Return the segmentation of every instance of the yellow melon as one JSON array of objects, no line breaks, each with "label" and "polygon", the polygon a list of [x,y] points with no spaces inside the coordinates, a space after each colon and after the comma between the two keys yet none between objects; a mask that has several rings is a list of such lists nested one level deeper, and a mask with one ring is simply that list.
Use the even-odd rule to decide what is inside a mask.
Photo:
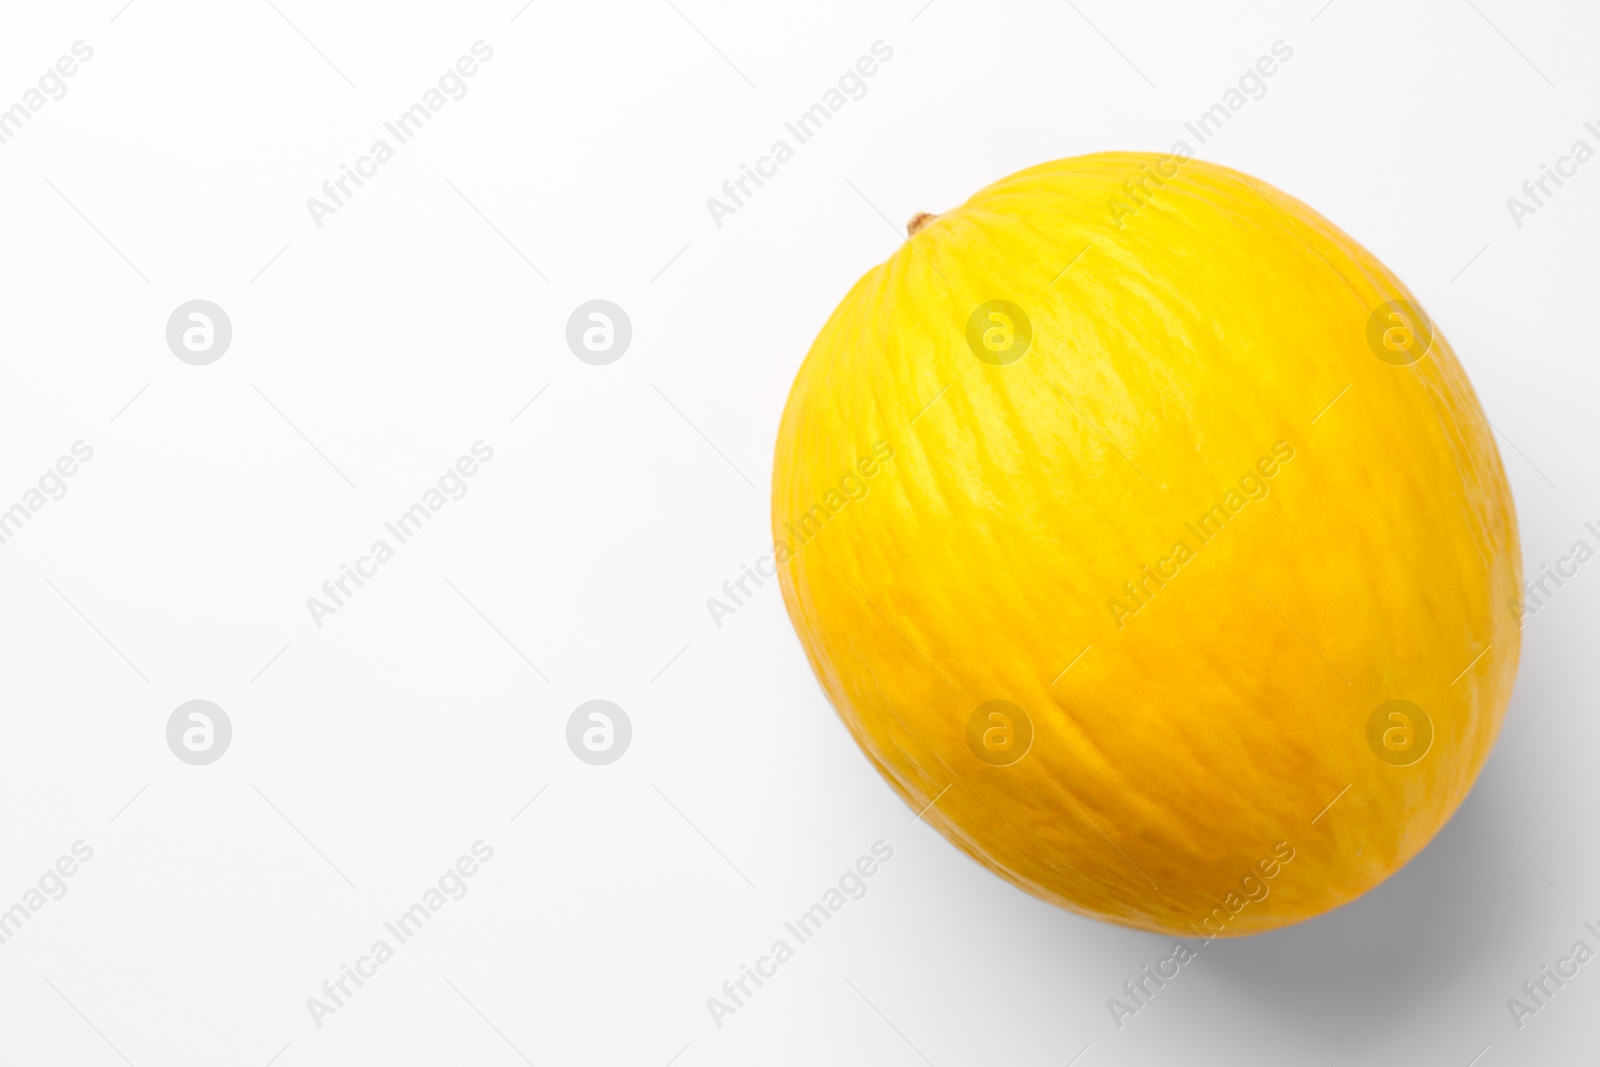
[{"label": "yellow melon", "polygon": [[780,426],[771,510],[785,605],[821,685],[866,756],[910,807],[970,856],[1029,893],[1088,916],[1145,929],[1210,937],[1247,934],[1310,918],[1364,893],[1417,854],[1462,802],[1490,750],[1511,693],[1519,651],[1519,552],[1513,504],[1489,425],[1453,352],[1409,290],[1369,252],[1308,206],[1255,178],[1183,156],[1107,153],[1048,163],[1001,180],[944,215],[917,217],[908,241],[855,285],[825,325],[801,367]]}]

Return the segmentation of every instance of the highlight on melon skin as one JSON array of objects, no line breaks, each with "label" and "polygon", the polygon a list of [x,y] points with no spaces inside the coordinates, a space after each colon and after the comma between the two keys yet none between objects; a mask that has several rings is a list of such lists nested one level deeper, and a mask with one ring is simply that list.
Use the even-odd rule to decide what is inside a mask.
[{"label": "highlight on melon skin", "polygon": [[[1513,502],[1489,426],[1442,329],[1390,269],[1315,210],[1259,179],[1185,155],[1110,152],[1050,162],[1002,179],[953,209],[916,215],[899,250],[861,277],[826,321],[798,372],[777,434],[771,516],[785,606],[819,683],[866,757],[912,810],[980,864],[1039,898],[1099,920],[1184,936],[1235,937],[1303,921],[1362,895],[1419,853],[1465,798],[1491,749],[1512,691],[1519,653],[1520,555]],[[852,499],[839,486],[866,456],[875,465],[869,493]]]}]

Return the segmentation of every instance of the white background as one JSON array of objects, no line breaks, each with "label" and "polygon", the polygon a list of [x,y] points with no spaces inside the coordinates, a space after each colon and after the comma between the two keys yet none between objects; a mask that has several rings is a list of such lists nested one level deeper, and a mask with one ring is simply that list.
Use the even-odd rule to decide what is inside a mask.
[{"label": "white background", "polygon": [[[1171,941],[1082,919],[1028,898],[960,855],[897,801],[853,746],[810,674],[773,584],[716,628],[704,602],[767,549],[770,452],[787,388],[815,332],[855,278],[895,249],[901,223],[1036,162],[1103,149],[1164,150],[1279,39],[1295,55],[1198,155],[1252,172],[1317,207],[1397,270],[1450,337],[1498,431],[1531,572],[1560,555],[1599,514],[1593,318],[1600,161],[1517,228],[1504,202],[1600,118],[1594,11],[1493,0],[1423,3],[1056,4],[960,0],[772,5],[690,0],[603,4],[103,1],[6,5],[0,30],[0,106],[10,106],[78,39],[95,55],[1,151],[0,508],[11,505],[80,438],[95,456],[1,551],[0,909],[81,839],[95,855],[0,951],[0,1062],[79,1064],[935,1064],[1580,1064],[1600,1056],[1600,963],[1591,964],[1519,1032],[1504,1001],[1600,920],[1593,701],[1600,564],[1588,567],[1527,625],[1517,694],[1472,802],[1406,870],[1356,903],[1294,929],[1212,946],[1119,1031],[1105,1002]],[[495,50],[468,87],[319,230],[304,205],[480,38]],[[716,1028],[705,1004],[878,839],[895,858],[743,1008]],[[719,230],[704,204],[881,39],[895,52],[855,100]],[[495,458],[320,630],[304,605],[480,438]],[[336,1014],[314,1026],[306,1003],[480,838],[495,857]],[[168,314],[194,297],[218,302],[233,322],[233,346],[209,367],[180,363],[164,341]],[[567,315],[597,296],[627,309],[635,339],[618,363],[590,367],[566,349]],[[566,748],[568,714],[597,696],[627,709],[635,738],[618,763],[591,768]],[[176,705],[215,700],[233,720],[232,749],[206,768],[178,761],[163,734]]]}]

